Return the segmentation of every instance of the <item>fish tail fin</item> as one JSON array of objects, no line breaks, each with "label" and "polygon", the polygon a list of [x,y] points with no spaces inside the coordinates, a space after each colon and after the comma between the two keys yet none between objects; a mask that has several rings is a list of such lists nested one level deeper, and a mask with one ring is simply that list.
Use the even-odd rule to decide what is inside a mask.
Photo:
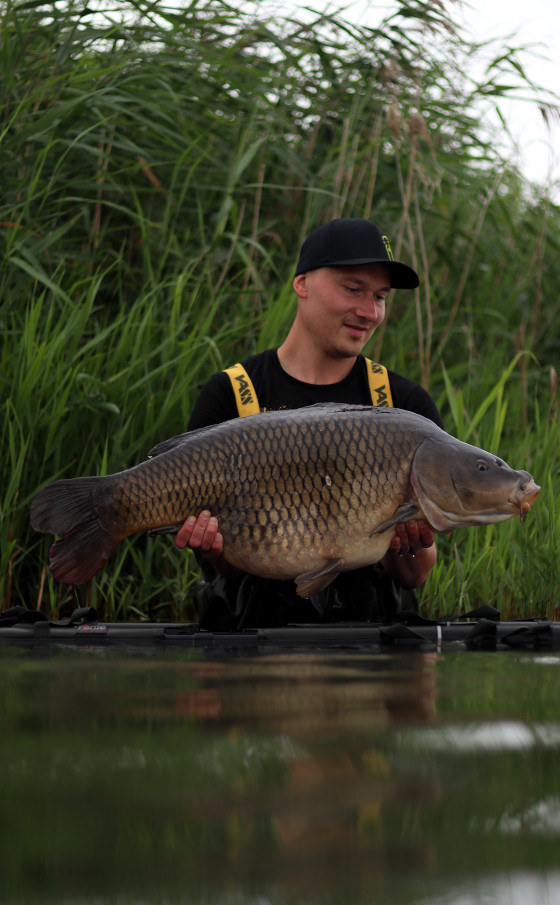
[{"label": "fish tail fin", "polygon": [[80,478],[60,480],[48,485],[39,492],[32,501],[30,512],[31,526],[38,531],[60,535],[50,549],[49,564],[55,580],[68,584],[81,584],[89,580],[101,568],[122,539],[122,535],[112,533],[102,524],[95,502],[95,490],[107,480],[101,477]]}]

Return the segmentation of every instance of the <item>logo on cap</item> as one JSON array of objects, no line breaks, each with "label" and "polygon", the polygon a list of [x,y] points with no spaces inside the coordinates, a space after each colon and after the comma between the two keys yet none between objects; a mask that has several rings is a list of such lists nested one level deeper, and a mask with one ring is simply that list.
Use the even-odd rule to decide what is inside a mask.
[{"label": "logo on cap", "polygon": [[385,247],[388,257],[389,261],[394,261],[394,257],[389,241],[388,237],[386,235],[382,235],[382,241]]}]

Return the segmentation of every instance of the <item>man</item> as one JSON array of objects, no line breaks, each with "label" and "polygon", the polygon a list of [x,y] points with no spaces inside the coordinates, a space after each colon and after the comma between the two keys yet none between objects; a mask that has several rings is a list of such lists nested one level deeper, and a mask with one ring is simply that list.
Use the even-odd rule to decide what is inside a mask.
[{"label": "man", "polygon": [[[372,393],[368,379],[368,363],[360,352],[383,320],[387,295],[393,288],[416,288],[419,284],[418,274],[407,265],[394,261],[388,239],[373,222],[360,219],[337,219],[315,229],[302,245],[293,285],[298,298],[297,314],[285,341],[276,349],[271,349],[243,361],[244,372],[257,395],[260,410],[294,409],[323,401],[372,405]],[[208,511],[187,520],[174,539],[179,548],[189,547],[203,557],[207,579],[197,597],[201,626],[213,630],[303,622],[353,620],[390,621],[397,611],[418,607],[412,590],[424,583],[437,558],[433,532],[427,522],[414,520],[397,526],[389,549],[379,565],[343,573],[325,590],[307,600],[296,597],[294,583],[266,580],[238,573],[222,559],[224,541],[216,519]],[[235,418],[238,413],[233,381],[225,371],[214,375],[203,388],[189,419],[189,430]],[[421,386],[394,372],[387,371],[393,406],[416,412],[443,426],[436,404]]]}]

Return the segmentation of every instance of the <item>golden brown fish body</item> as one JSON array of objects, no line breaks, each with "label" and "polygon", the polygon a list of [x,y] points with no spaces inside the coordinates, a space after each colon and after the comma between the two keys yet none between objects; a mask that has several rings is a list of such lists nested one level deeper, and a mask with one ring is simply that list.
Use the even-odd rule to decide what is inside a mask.
[{"label": "golden brown fish body", "polygon": [[149,460],[115,475],[56,481],[39,492],[31,506],[32,527],[61,536],[51,548],[50,566],[56,580],[79,585],[93,576],[124,537],[143,530],[176,531],[186,518],[208,508],[219,520],[225,558],[239,569],[269,578],[296,579],[300,596],[308,596],[326,586],[340,572],[381,560],[388,547],[397,522],[424,517],[436,531],[501,521],[528,511],[540,489],[527,472],[513,470],[497,457],[455,439],[422,416],[396,409],[335,405],[318,405],[296,410],[255,415],[185,434],[156,446]]}]

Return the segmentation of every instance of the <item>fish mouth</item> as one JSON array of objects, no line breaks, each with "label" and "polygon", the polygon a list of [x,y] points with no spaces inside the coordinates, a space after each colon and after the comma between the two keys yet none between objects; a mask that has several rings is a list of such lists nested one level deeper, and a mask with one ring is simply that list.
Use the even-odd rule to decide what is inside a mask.
[{"label": "fish mouth", "polygon": [[531,480],[516,489],[515,493],[510,496],[508,501],[514,506],[519,509],[521,517],[529,513],[532,505],[535,502],[541,491],[541,487],[535,483],[531,477]]}]

